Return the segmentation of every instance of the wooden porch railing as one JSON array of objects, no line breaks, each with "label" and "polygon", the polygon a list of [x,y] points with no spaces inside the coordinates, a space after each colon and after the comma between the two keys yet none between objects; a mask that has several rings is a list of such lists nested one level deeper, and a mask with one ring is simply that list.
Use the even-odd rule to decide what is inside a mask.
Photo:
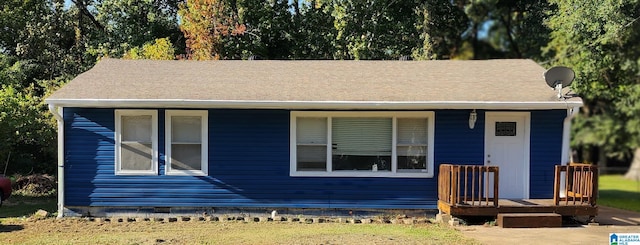
[{"label": "wooden porch railing", "polygon": [[438,190],[439,200],[451,205],[464,204],[483,206],[498,206],[498,198],[499,168],[495,166],[466,165],[441,164],[439,168],[438,185]]},{"label": "wooden porch railing", "polygon": [[[586,164],[579,164],[574,163],[567,165],[555,165],[555,172],[554,195],[554,205],[565,205],[588,204],[595,207],[597,198],[598,186],[598,171],[597,166]],[[562,178],[564,175],[564,181]]]}]

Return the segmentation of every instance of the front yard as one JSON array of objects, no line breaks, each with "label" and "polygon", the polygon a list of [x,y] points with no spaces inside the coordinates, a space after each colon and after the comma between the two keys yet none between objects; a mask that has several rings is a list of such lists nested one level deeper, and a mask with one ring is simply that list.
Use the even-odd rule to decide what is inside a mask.
[{"label": "front yard", "polygon": [[[33,213],[39,209],[43,209],[52,213],[56,211],[56,197],[29,197],[15,194],[0,209],[0,244],[477,244],[478,241],[465,237],[461,232],[446,225],[423,223],[409,225],[403,224],[362,224],[289,222],[217,221],[180,221],[170,222],[166,220],[161,222],[155,221],[119,222],[115,219],[108,221],[92,221],[76,218],[57,219],[53,218],[39,219],[32,217]],[[605,175],[600,177],[600,192],[598,206],[608,206],[640,212],[640,182],[626,179],[616,175]]]},{"label": "front yard", "polygon": [[422,223],[409,225],[401,224],[356,224],[334,223],[277,222],[209,221],[170,221],[166,218],[163,222],[152,221],[118,222],[117,218],[110,221],[90,221],[86,219],[74,218],[57,219],[52,217],[46,218],[37,218],[33,215],[39,208],[54,214],[56,210],[56,197],[33,197],[14,195],[0,209],[0,244],[473,244],[477,241],[465,237],[458,231],[445,225]]},{"label": "front yard", "polygon": [[471,244],[478,243],[473,240],[465,237],[458,231],[444,225],[428,224],[403,225],[397,224],[358,224],[324,223],[315,224],[280,222],[242,222],[238,221],[226,222],[217,221],[161,222],[150,221],[130,222],[119,222],[89,221],[84,219],[72,218],[59,220],[54,218],[38,220],[32,220],[11,218],[2,220],[0,227],[0,244]]},{"label": "front yard", "polygon": [[597,202],[599,206],[606,206],[638,212],[640,212],[640,181],[626,179],[621,175],[604,175],[599,177],[599,198]]}]

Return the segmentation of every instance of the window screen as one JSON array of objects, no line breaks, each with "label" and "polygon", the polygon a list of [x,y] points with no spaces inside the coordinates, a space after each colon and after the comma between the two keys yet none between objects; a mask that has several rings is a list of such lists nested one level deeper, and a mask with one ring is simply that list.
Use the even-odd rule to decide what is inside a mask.
[{"label": "window screen", "polygon": [[195,175],[202,176],[208,174],[208,122],[207,111],[203,110],[166,110],[166,135],[167,165],[166,172],[170,175]]},{"label": "window screen", "polygon": [[120,162],[121,170],[153,170],[153,160],[152,156],[153,152],[152,143],[152,115],[142,115],[140,116],[121,116],[121,141]]},{"label": "window screen", "polygon": [[201,127],[202,129],[201,121],[201,117],[197,116],[171,116],[171,137],[172,141],[171,148],[171,168],[175,170],[201,170]]},{"label": "window screen", "polygon": [[158,165],[157,158],[157,143],[158,145],[157,132],[158,128],[157,123],[157,110],[115,110],[115,175],[153,175],[157,174]]}]

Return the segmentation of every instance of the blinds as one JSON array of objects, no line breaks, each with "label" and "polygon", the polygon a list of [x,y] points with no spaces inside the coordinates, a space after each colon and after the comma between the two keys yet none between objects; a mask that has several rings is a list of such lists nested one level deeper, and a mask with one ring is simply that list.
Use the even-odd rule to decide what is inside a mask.
[{"label": "blinds", "polygon": [[299,144],[327,144],[327,118],[297,118],[296,137],[297,137],[296,142]]},{"label": "blinds", "polygon": [[332,133],[333,155],[347,155],[370,156],[390,156],[392,145],[392,118],[333,118],[332,123]]},{"label": "blinds", "polygon": [[315,117],[304,118],[300,117],[296,120],[297,164],[297,170],[302,171],[307,171],[312,170],[321,171],[326,169],[327,133],[327,117]]},{"label": "blinds", "polygon": [[397,121],[397,138],[398,144],[405,145],[426,145],[428,137],[427,133],[428,123],[428,118],[398,118]]}]

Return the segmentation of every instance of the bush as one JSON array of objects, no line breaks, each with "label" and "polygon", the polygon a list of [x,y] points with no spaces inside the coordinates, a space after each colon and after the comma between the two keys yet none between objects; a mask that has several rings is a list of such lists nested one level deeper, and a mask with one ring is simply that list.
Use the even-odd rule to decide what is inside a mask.
[{"label": "bush", "polygon": [[57,193],[57,182],[55,177],[50,175],[44,174],[42,175],[35,174],[26,176],[15,175],[15,182],[11,183],[15,194],[19,194],[25,196],[34,196],[38,197],[51,196],[55,196]]}]

